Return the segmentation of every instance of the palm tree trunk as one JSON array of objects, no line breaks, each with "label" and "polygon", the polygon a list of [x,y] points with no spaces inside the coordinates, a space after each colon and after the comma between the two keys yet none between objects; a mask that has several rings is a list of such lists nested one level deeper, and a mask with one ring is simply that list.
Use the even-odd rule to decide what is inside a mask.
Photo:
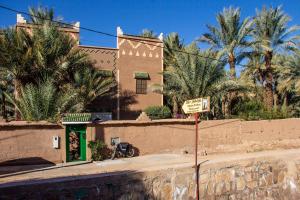
[{"label": "palm tree trunk", "polygon": [[274,110],[277,111],[278,109],[278,94],[275,92],[273,97],[274,101]]},{"label": "palm tree trunk", "polygon": [[[20,80],[16,79],[15,78],[14,85],[14,96],[17,101],[20,97],[21,84]],[[15,120],[21,120],[21,115],[16,106],[15,107]]]},{"label": "palm tree trunk", "polygon": [[221,110],[223,115],[225,115],[225,108],[224,97],[222,97],[221,100]]},{"label": "palm tree trunk", "polygon": [[7,116],[6,105],[6,100],[5,95],[6,94],[2,93],[2,115],[3,119],[7,120]]},{"label": "palm tree trunk", "polygon": [[172,97],[173,105],[173,118],[177,118],[178,110],[178,106],[176,98],[176,96],[174,96]]},{"label": "palm tree trunk", "polygon": [[229,117],[231,114],[230,106],[230,102],[228,101],[226,101],[225,104],[225,117]]},{"label": "palm tree trunk", "polygon": [[265,54],[265,61],[266,71],[265,88],[264,86],[265,92],[264,103],[268,110],[271,110],[273,107],[274,98],[273,95],[273,76],[271,67],[272,55],[272,51],[267,51]]},{"label": "palm tree trunk", "polygon": [[223,97],[222,98],[222,112],[225,118],[227,118],[229,115],[230,114],[229,109],[228,94]]},{"label": "palm tree trunk", "polygon": [[287,93],[284,98],[283,106],[284,105],[286,107],[288,107],[288,98]]},{"label": "palm tree trunk", "polygon": [[[231,105],[233,100],[237,95],[237,93],[235,92],[230,92],[226,95],[228,95],[228,101],[225,102],[225,116],[230,116],[231,114],[231,107],[232,107]],[[235,80],[236,78],[235,61],[236,63],[235,56],[232,52],[229,56],[229,60],[227,61],[229,61],[230,71],[230,78],[231,80]]]},{"label": "palm tree trunk", "polygon": [[232,80],[236,78],[235,62],[236,61],[235,58],[234,54],[232,52],[229,56],[228,63],[229,61],[230,71],[230,79]]}]

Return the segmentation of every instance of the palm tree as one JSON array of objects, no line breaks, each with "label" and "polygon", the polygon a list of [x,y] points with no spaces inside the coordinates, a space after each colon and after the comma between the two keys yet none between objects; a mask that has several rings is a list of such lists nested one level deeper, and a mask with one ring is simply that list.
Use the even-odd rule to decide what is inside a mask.
[{"label": "palm tree", "polygon": [[63,20],[62,19],[61,17],[54,17],[54,10],[55,9],[51,8],[50,9],[43,7],[40,6],[36,8],[32,7],[29,8],[30,19],[30,23],[37,25],[54,25],[60,27],[72,27],[72,25],[70,25],[70,26],[64,23],[59,23]]},{"label": "palm tree", "polygon": [[[21,29],[17,30],[14,28],[10,28],[3,31],[2,38],[0,42],[0,50],[1,48],[0,57],[0,65],[7,71],[9,75],[13,77],[14,87],[14,94],[16,99],[18,98],[20,91],[21,85],[26,83],[32,79],[32,73],[34,69],[34,62],[33,43],[32,39],[28,33]],[[16,113],[16,118],[19,119],[18,111]]]},{"label": "palm tree", "polygon": [[140,36],[148,38],[157,38],[158,37],[154,32],[153,30],[143,29],[141,34],[140,35]]},{"label": "palm tree", "polygon": [[17,99],[7,94],[5,95],[11,103],[13,103],[18,110],[23,120],[32,121],[46,120],[53,121],[58,119],[63,113],[68,112],[76,111],[77,99],[77,93],[71,90],[62,92],[62,91],[57,90],[53,83],[53,80],[48,79],[42,82],[37,85],[32,84],[28,84],[21,88],[19,98]]},{"label": "palm tree", "polygon": [[10,28],[3,31],[3,36],[0,45],[1,52],[0,55],[0,65],[12,75],[14,79],[15,83],[16,92],[18,92],[20,85],[30,79],[31,79],[31,73],[33,69],[34,63],[33,46],[33,42],[31,37],[25,31],[21,30],[17,30],[13,28]]},{"label": "palm tree", "polygon": [[263,54],[264,58],[265,67],[265,71],[262,75],[262,78],[265,90],[265,95],[264,102],[268,109],[271,109],[273,106],[274,98],[273,96],[274,86],[272,62],[273,55],[278,52],[282,49],[286,49],[288,45],[294,38],[289,38],[290,34],[296,31],[298,28],[297,26],[293,26],[289,28],[287,23],[291,20],[282,10],[280,6],[275,8],[271,7],[268,10],[265,6],[261,11],[257,10],[256,12],[256,16],[254,19],[254,26],[252,34],[255,44],[259,46],[259,53]]},{"label": "palm tree", "polygon": [[[164,71],[172,71],[172,67],[175,65],[176,61],[176,56],[179,52],[184,50],[184,45],[178,34],[179,33],[171,33],[164,38]],[[179,100],[177,96],[177,88],[170,88],[167,90],[167,94],[164,95],[166,96],[165,100],[167,104],[171,104],[171,105],[173,109],[173,117],[177,118],[176,117],[178,113],[178,102]],[[169,80],[165,80],[165,76],[164,78],[164,82],[168,81]]]},{"label": "palm tree", "polygon": [[49,9],[39,6],[38,8],[30,7],[29,9],[30,19],[32,23],[37,24],[43,24],[45,21],[54,20],[54,11],[51,7],[51,9]]},{"label": "palm tree", "polygon": [[67,35],[59,31],[56,26],[50,25],[45,25],[38,28],[33,31],[33,39],[35,42],[35,48],[37,56],[36,61],[37,77],[39,77],[38,81],[44,77],[50,77],[56,82],[52,83],[59,89],[66,92],[69,88],[74,90],[78,93],[77,100],[78,103],[77,108],[77,112],[86,111],[88,105],[94,100],[99,97],[107,95],[116,84],[114,77],[106,77],[94,69],[92,63],[87,54],[83,53],[77,46],[75,41]]},{"label": "palm tree", "polygon": [[54,18],[54,10],[41,7],[36,8],[30,8],[29,11],[31,15],[31,23],[38,25],[32,28],[32,34],[31,38],[32,42],[34,59],[34,67],[31,71],[31,75],[35,77],[31,82],[38,82],[45,77],[50,77],[56,80],[55,85],[58,87],[73,80],[74,80],[74,73],[79,70],[92,67],[92,63],[89,59],[88,55],[82,52],[77,47],[77,42],[64,32],[63,32],[58,28],[65,25],[55,22],[53,22]]},{"label": "palm tree", "polygon": [[[1,38],[0,45],[0,65],[13,77],[15,90],[14,100],[18,103],[21,88],[29,84],[34,86],[40,84],[45,77],[54,80],[52,83],[59,92],[63,91],[67,92],[67,88],[71,89],[75,87],[74,82],[76,81],[75,73],[84,71],[83,69],[92,69],[92,63],[87,54],[83,53],[77,46],[75,41],[68,35],[60,31],[57,26],[52,23],[43,23],[42,25],[34,26],[31,35],[26,32],[22,29],[9,29],[5,30]],[[53,13],[44,13],[38,9],[37,16],[41,15],[48,19],[53,19]],[[101,92],[98,85],[94,84],[94,89],[98,91],[95,95],[101,94]],[[39,23],[40,17],[31,19],[35,23]],[[16,114],[21,110],[16,108]],[[77,98],[78,102],[80,102],[81,98]],[[98,83],[100,83],[100,81],[93,79]],[[107,90],[103,87],[101,88],[105,90]],[[18,120],[20,118],[16,115]]]},{"label": "palm tree", "polygon": [[8,120],[10,114],[13,113],[13,106],[7,101],[6,96],[5,94],[8,93],[8,94],[12,94],[14,90],[13,87],[13,80],[12,78],[5,69],[0,69],[0,97],[1,111],[3,119]]},{"label": "palm tree", "polygon": [[210,50],[203,51],[203,52],[198,49],[194,43],[186,48],[185,50],[191,54],[181,53],[176,53],[176,61],[171,70],[163,72],[166,80],[163,89],[165,94],[174,93],[172,92],[176,91],[176,96],[181,104],[186,100],[199,97],[210,96],[212,97],[212,108],[216,107],[218,101],[220,97],[228,92],[235,91],[241,87],[234,81],[226,79],[226,74],[224,70],[225,61],[224,63],[214,60],[204,58],[207,57],[212,57],[216,59],[220,59],[216,55],[216,53]]},{"label": "palm tree", "polygon": [[6,85],[7,87],[7,83],[6,79],[7,80],[4,74],[1,73],[1,70],[0,73],[0,94],[1,110],[3,119],[7,120],[7,114],[6,103],[6,99],[4,93],[5,93],[7,89]]},{"label": "palm tree", "polygon": [[37,28],[33,30],[32,40],[34,41],[35,67],[33,71],[36,75],[36,81],[38,81],[44,77],[51,77],[56,80],[55,85],[59,87],[64,84],[74,80],[74,74],[82,69],[88,68],[92,68],[92,63],[89,58],[87,54],[83,53],[77,46],[75,41],[68,35],[58,30],[57,26],[50,25],[48,26],[44,25]]},{"label": "palm tree", "polygon": [[247,55],[247,57],[248,59],[246,64],[241,73],[241,77],[250,79],[251,80],[253,84],[262,86],[264,81],[263,78],[263,76],[265,72],[263,65],[264,61],[264,57],[263,56],[260,52],[259,48],[261,48],[257,45],[253,45],[252,48],[253,48],[252,52]]},{"label": "palm tree", "polygon": [[292,96],[300,94],[300,52],[296,51],[294,54],[290,55],[284,55],[274,57],[276,69],[275,67],[275,72],[277,79],[278,85],[276,88],[281,96],[283,100],[283,106],[286,107],[289,105],[289,97],[292,98]]},{"label": "palm tree", "polygon": [[209,33],[205,33],[198,41],[209,43],[213,49],[218,50],[222,54],[224,59],[229,63],[230,69],[230,78],[235,80],[236,76],[236,71],[235,67],[236,63],[240,61],[245,55],[245,48],[249,47],[249,43],[247,40],[247,38],[253,29],[251,29],[252,23],[249,18],[247,18],[241,21],[240,12],[239,8],[236,9],[231,7],[229,8],[224,8],[222,13],[218,13],[217,17],[218,27],[207,25],[207,27],[209,29]]},{"label": "palm tree", "polygon": [[105,77],[98,71],[94,69],[91,69],[87,68],[79,72],[76,72],[74,76],[74,81],[72,84],[74,88],[78,94],[78,99],[81,103],[82,110],[86,110],[89,104],[95,100],[96,98],[103,97],[109,95],[113,95],[115,90],[112,89],[117,85],[115,80],[114,77]]},{"label": "palm tree", "polygon": [[184,46],[183,42],[180,38],[178,34],[179,33],[171,33],[165,37],[164,40],[164,66],[167,71],[168,67],[172,67],[172,66],[176,61],[175,55],[179,52],[184,50]]}]

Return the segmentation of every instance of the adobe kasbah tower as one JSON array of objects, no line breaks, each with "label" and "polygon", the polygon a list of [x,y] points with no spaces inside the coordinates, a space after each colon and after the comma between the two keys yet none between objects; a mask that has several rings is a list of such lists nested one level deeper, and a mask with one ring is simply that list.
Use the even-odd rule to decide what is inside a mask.
[{"label": "adobe kasbah tower", "polygon": [[[114,119],[136,119],[139,115],[146,107],[156,105],[158,106],[163,105],[163,95],[157,92],[154,92],[155,85],[163,85],[163,77],[161,73],[163,72],[163,37],[162,32],[158,38],[148,38],[139,36],[124,34],[121,28],[117,26],[117,35],[116,48],[81,45],[79,40],[80,28],[80,23],[76,22],[72,28],[72,26],[67,28],[61,27],[60,30],[68,34],[74,39],[78,41],[78,46],[83,52],[87,53],[93,62],[95,68],[101,71],[106,76],[114,76],[117,82],[117,86],[115,89],[115,95],[99,99],[98,99],[92,104],[90,109],[94,112],[111,112]],[[31,33],[34,26],[26,21],[20,14],[17,14],[17,23],[15,27],[24,29]]]},{"label": "adobe kasbah tower", "polygon": [[95,102],[95,106],[104,106],[106,110],[98,110],[101,111],[113,111],[113,119],[136,119],[143,109],[149,106],[158,105],[163,105],[163,95],[156,92],[154,92],[154,85],[162,85],[163,81],[162,73],[163,71],[163,39],[162,34],[157,38],[147,38],[139,36],[129,35],[124,34],[119,26],[117,29],[117,48],[112,48],[92,47],[80,45],[81,49],[89,54],[91,58],[94,62],[97,69],[109,72],[112,71],[116,78],[118,84],[116,97],[112,99],[102,99],[101,101]]}]

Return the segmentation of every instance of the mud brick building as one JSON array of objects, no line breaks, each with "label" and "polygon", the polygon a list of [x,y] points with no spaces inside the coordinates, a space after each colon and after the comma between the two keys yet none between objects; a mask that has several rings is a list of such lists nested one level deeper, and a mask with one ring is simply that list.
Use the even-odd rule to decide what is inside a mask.
[{"label": "mud brick building", "polygon": [[[142,110],[149,106],[156,105],[163,105],[163,95],[154,92],[153,89],[155,84],[163,84],[163,79],[161,73],[163,70],[163,49],[162,34],[157,38],[147,38],[139,36],[124,34],[120,27],[117,27],[117,46],[113,48],[93,46],[88,46],[80,44],[80,23],[78,22],[72,26],[59,28],[64,32],[68,34],[74,39],[78,41],[78,48],[89,55],[94,64],[94,67],[107,75],[113,75],[116,79],[117,82],[116,95],[104,99],[104,98],[98,100],[93,103],[92,108],[93,111],[102,112],[112,112],[113,119],[136,119]],[[17,14],[17,22],[16,27],[25,29],[30,33],[33,25],[26,22],[26,20],[19,14]]]}]

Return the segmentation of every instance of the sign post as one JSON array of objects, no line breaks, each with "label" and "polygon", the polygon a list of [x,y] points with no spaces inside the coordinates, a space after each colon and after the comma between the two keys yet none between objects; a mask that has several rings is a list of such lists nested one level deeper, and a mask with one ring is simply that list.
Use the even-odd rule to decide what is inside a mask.
[{"label": "sign post", "polygon": [[198,112],[194,114],[195,120],[195,167],[196,183],[196,200],[199,200],[199,177],[197,160],[198,144]]},{"label": "sign post", "polygon": [[198,163],[197,159],[198,145],[198,123],[199,113],[204,112],[208,112],[210,109],[210,97],[205,97],[207,98],[199,98],[185,101],[182,107],[183,111],[187,114],[194,114],[195,120],[195,165],[196,185],[196,200],[199,200],[199,182]]}]

